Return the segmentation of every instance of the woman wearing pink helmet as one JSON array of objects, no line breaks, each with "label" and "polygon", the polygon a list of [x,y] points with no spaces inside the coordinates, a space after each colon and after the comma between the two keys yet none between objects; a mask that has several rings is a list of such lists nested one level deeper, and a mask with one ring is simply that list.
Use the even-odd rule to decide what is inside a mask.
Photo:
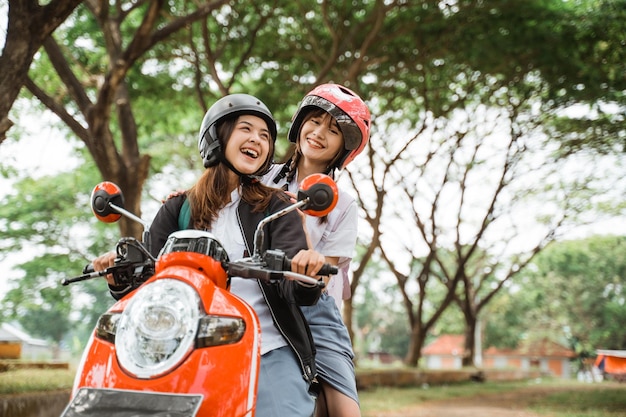
[{"label": "woman wearing pink helmet", "polygon": [[[327,289],[316,305],[301,308],[310,326],[316,349],[316,361],[321,390],[318,401],[317,416],[348,417],[360,416],[360,412],[353,361],[354,357],[350,338],[340,313],[341,301],[350,297],[348,273],[357,238],[357,208],[355,200],[347,193],[340,190],[337,206],[328,215],[321,219],[306,216],[305,222],[310,248],[326,256],[326,261],[339,266],[339,273],[327,281]],[[358,95],[346,87],[335,84],[324,84],[315,88],[305,96],[293,117],[288,137],[295,145],[292,153],[286,163],[275,165],[263,179],[267,184],[280,187],[290,192],[295,192],[301,180],[312,173],[322,173],[334,176],[335,171],[346,167],[365,147],[369,139],[371,115],[368,107]]]}]

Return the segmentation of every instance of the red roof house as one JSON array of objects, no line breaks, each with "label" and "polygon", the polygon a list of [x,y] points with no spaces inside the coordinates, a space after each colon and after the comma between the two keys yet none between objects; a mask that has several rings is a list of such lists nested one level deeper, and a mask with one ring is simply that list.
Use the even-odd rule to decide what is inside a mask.
[{"label": "red roof house", "polygon": [[486,368],[516,368],[526,370],[533,368],[537,368],[544,372],[547,372],[555,376],[566,378],[570,378],[574,370],[572,365],[571,360],[577,356],[575,352],[568,348],[547,339],[536,340],[523,342],[517,349],[500,349],[492,347],[483,352],[483,366]]},{"label": "red roof house", "polygon": [[[493,369],[512,368],[526,370],[533,368],[565,378],[570,378],[573,370],[571,359],[576,357],[575,352],[559,344],[546,339],[525,342],[515,349],[499,349],[492,347],[482,352],[482,367],[486,369]],[[465,339],[463,335],[442,335],[422,349],[422,358],[427,369],[461,369]]]},{"label": "red roof house", "polygon": [[422,349],[422,357],[425,362],[426,369],[460,369],[462,366],[462,358],[464,350],[464,345],[465,337],[462,335],[445,334],[438,337],[432,342]]}]

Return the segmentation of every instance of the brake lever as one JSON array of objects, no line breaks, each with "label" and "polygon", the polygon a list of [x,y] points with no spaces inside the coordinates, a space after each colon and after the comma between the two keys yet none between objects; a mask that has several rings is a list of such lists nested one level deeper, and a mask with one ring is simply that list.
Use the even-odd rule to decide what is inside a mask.
[{"label": "brake lever", "polygon": [[73,278],[64,278],[61,282],[62,286],[66,286],[72,283],[83,281],[95,278],[117,273],[120,269],[128,267],[128,265],[117,265],[113,266],[101,271],[93,271],[93,266],[90,262],[83,270],[84,274]]}]

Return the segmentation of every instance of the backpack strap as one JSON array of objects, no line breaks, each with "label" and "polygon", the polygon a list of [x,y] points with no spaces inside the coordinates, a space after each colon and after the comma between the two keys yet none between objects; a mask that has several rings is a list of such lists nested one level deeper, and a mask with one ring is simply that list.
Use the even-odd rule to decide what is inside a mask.
[{"label": "backpack strap", "polygon": [[179,230],[184,230],[188,228],[190,220],[190,204],[188,199],[185,199],[179,213],[178,222]]}]

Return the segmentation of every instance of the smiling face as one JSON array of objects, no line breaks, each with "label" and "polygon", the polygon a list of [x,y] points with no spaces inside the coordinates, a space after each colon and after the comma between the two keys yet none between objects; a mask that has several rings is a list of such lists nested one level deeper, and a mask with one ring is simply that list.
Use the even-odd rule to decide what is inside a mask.
[{"label": "smiling face", "polygon": [[322,111],[320,112],[313,112],[304,119],[300,132],[299,141],[300,150],[303,156],[311,163],[321,166],[326,167],[337,157],[338,153],[344,149],[344,142],[343,135],[336,120],[327,112]]},{"label": "smiling face", "polygon": [[225,157],[240,173],[249,175],[254,174],[260,170],[268,159],[270,148],[270,142],[272,138],[266,122],[260,117],[249,115],[241,115],[236,120],[231,135],[227,142],[225,152]]}]

